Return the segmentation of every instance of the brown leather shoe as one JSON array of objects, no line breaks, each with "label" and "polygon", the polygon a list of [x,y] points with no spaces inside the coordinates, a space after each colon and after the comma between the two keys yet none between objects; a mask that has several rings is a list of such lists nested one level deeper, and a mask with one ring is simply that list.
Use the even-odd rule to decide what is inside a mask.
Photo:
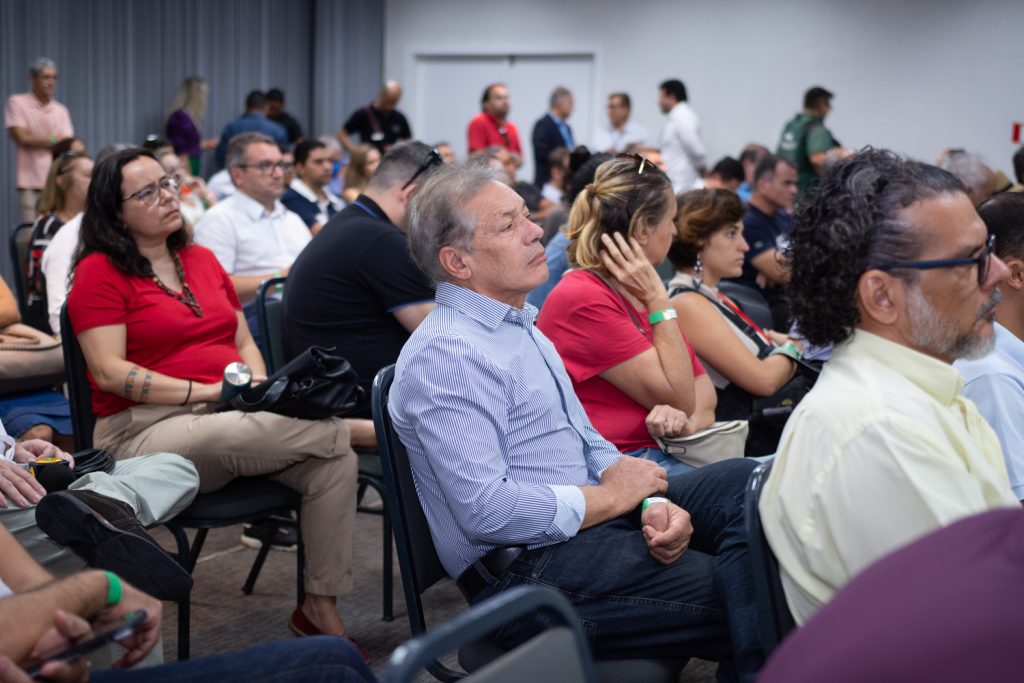
[{"label": "brown leather shoe", "polygon": [[[306,617],[300,606],[295,608],[289,620],[288,625],[291,631],[298,637],[304,637],[328,635],[324,633]],[[344,635],[342,636],[334,636],[346,641],[358,652],[365,662],[370,663],[369,655],[359,643],[349,636]]]},{"label": "brown leather shoe", "polygon": [[112,571],[137,588],[161,600],[180,601],[187,597],[193,584],[191,575],[146,532],[129,505],[121,501],[88,490],[72,490],[52,493],[45,496],[36,507],[36,521],[39,527],[57,543],[70,549],[90,566]]}]

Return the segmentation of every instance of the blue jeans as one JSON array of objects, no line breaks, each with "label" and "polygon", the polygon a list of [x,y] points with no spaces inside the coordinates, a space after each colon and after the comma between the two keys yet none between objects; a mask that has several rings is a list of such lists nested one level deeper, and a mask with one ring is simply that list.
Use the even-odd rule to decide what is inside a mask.
[{"label": "blue jeans", "polygon": [[669,476],[681,475],[696,470],[696,467],[680,461],[656,447],[650,447],[628,452],[627,454],[636,457],[651,460],[664,468]]},{"label": "blue jeans", "polygon": [[93,683],[191,683],[195,681],[225,681],[234,680],[259,683],[284,683],[293,681],[297,683],[373,683],[377,680],[360,655],[347,641],[336,637],[321,636],[269,642],[244,651],[204,657],[152,667],[135,669],[114,669],[92,672],[90,678]]},{"label": "blue jeans", "polygon": [[[524,584],[543,585],[559,590],[574,606],[592,648],[597,658],[700,658],[723,662],[718,679],[752,681],[765,659],[757,631],[757,613],[751,577],[751,562],[747,552],[743,504],[744,487],[756,463],[739,457],[697,469],[687,474],[669,477],[668,497],[690,513],[694,530],[688,550],[673,564],[666,567],[652,558],[635,520],[626,515],[582,531],[566,542],[527,551],[475,599],[474,603],[512,586]],[[519,621],[500,630],[496,637],[507,642],[520,641],[532,625]]]}]

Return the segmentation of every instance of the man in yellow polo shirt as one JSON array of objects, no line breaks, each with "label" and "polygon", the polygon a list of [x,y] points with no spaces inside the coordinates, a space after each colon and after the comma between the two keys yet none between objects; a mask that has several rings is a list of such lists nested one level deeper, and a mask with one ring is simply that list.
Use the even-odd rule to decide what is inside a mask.
[{"label": "man in yellow polo shirt", "polygon": [[961,396],[963,380],[952,364],[955,359],[980,357],[992,348],[997,285],[1009,275],[1006,265],[992,253],[987,231],[958,179],[936,167],[900,158],[889,151],[869,149],[837,164],[823,179],[820,193],[798,211],[790,244],[792,310],[801,333],[814,345],[835,344],[835,350],[813,390],[802,401],[787,424],[760,505],[766,536],[780,563],[787,602],[798,624],[804,622],[855,574],[881,556],[955,520],[992,508],[1021,506],[1010,487],[998,439],[970,401]]}]

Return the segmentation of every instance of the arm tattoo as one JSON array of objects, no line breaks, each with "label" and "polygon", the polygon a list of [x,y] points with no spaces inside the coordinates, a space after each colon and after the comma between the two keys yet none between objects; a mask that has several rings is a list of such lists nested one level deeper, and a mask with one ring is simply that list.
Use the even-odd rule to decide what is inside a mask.
[{"label": "arm tattoo", "polygon": [[138,365],[133,365],[129,371],[125,380],[124,391],[125,397],[131,400],[133,400],[132,394],[134,389],[135,379],[140,369]]},{"label": "arm tattoo", "polygon": [[148,402],[150,389],[152,384],[152,379],[153,375],[152,372],[147,370],[143,382],[140,399],[140,402]]}]

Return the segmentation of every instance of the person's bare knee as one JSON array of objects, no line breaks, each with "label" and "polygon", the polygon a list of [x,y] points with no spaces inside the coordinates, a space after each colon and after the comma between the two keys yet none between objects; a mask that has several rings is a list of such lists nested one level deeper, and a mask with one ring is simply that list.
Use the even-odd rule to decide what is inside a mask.
[{"label": "person's bare knee", "polygon": [[53,442],[55,436],[55,432],[51,426],[44,424],[37,424],[28,429],[19,436],[19,440],[41,439],[49,442]]}]

